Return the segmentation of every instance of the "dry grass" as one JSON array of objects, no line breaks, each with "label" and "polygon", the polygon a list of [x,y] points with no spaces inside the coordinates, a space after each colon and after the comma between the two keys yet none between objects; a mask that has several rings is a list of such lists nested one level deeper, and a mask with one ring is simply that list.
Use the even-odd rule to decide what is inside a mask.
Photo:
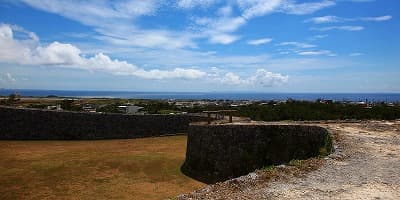
[{"label": "dry grass", "polygon": [[84,141],[0,141],[0,199],[164,199],[182,193],[188,193],[205,185],[185,176],[180,172],[180,167],[184,160],[186,148],[186,136],[172,136],[166,137],[120,140]]}]

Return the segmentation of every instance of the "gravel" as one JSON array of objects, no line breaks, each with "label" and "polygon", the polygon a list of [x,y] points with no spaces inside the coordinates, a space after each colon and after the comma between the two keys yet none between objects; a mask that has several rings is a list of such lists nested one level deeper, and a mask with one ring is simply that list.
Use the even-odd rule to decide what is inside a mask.
[{"label": "gravel", "polygon": [[335,152],[327,157],[318,159],[312,159],[301,166],[292,166],[282,165],[275,167],[272,171],[258,170],[250,174],[220,183],[209,185],[204,188],[191,193],[178,196],[177,199],[400,199],[400,121],[363,121],[355,123],[349,123],[331,122],[318,124],[331,130],[335,136]]}]

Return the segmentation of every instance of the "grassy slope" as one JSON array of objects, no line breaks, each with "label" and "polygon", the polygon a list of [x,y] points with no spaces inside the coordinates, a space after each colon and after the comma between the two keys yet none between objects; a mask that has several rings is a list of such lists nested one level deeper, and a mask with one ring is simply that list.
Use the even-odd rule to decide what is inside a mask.
[{"label": "grassy slope", "polygon": [[162,199],[191,191],[204,185],[185,176],[178,169],[185,159],[186,143],[186,136],[173,136],[169,137],[150,138],[126,140],[80,141],[0,141],[0,199],[136,199]]}]

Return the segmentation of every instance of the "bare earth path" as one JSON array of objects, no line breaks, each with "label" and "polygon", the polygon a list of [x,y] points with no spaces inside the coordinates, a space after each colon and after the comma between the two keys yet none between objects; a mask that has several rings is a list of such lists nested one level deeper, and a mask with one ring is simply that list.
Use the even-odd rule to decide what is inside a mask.
[{"label": "bare earth path", "polygon": [[[204,189],[183,197],[183,199],[199,199],[203,198],[208,199],[400,199],[400,121],[390,122],[385,122],[369,121],[371,122],[331,124],[324,125],[335,133],[337,141],[336,146],[337,149],[335,153],[326,158],[324,163],[318,169],[295,176],[291,176],[274,180],[269,180],[264,183],[257,181],[258,177],[262,176],[262,172],[258,172],[239,178],[235,182],[229,181],[208,187]],[[237,187],[232,187],[233,182]]]}]

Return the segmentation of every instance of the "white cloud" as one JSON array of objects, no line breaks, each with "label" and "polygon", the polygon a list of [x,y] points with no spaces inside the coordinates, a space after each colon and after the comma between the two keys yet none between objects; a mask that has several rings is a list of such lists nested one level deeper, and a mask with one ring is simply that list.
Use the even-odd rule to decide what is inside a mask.
[{"label": "white cloud", "polygon": [[[110,73],[116,75],[121,75],[132,76],[144,79],[177,79],[217,81],[224,84],[229,80],[236,84],[239,84],[245,87],[252,86],[270,86],[287,81],[288,77],[277,73],[268,72],[262,69],[258,70],[256,74],[246,79],[244,79],[230,72],[225,73],[229,75],[219,75],[215,69],[210,73],[193,68],[188,68],[176,67],[172,69],[160,70],[162,69],[145,69],[137,66],[126,61],[121,61],[117,59],[112,59],[107,55],[103,53],[96,53],[92,56],[83,55],[80,49],[74,45],[57,42],[53,42],[48,45],[42,45],[32,37],[31,41],[19,40],[13,37],[14,33],[19,31],[12,28],[13,26],[6,24],[0,24],[0,43],[5,45],[0,46],[0,63],[10,63],[14,64],[40,66],[45,65],[49,67],[58,67],[80,69],[92,71],[100,71]],[[232,60],[227,61],[223,58],[214,63],[236,62]],[[10,80],[16,80],[10,75],[4,76]],[[213,56],[214,53],[204,53],[204,56]],[[238,63],[243,62],[241,56],[237,58]],[[206,58],[204,62],[211,63]],[[252,63],[256,59],[250,58]]]},{"label": "white cloud", "polygon": [[242,78],[235,74],[231,72],[226,73],[223,77],[221,77],[219,81],[225,84],[230,85],[254,86],[270,87],[280,85],[287,83],[289,78],[288,76],[284,76],[278,73],[273,73],[268,71],[264,69],[258,69],[255,74],[245,79]]},{"label": "white cloud", "polygon": [[204,7],[202,8],[208,7],[220,1],[218,0],[184,0],[179,0],[176,2],[177,6],[178,7],[184,9],[190,9],[198,7]]},{"label": "white cloud", "polygon": [[314,50],[312,51],[299,51],[298,53],[299,55],[308,56],[326,55],[331,56],[335,56],[337,55],[328,50]]},{"label": "white cloud", "polygon": [[0,24],[0,43],[5,44],[0,47],[0,61],[5,62],[26,65],[42,65],[57,66],[69,68],[76,68],[94,71],[103,71],[119,75],[131,75],[142,78],[149,79],[181,78],[184,79],[196,79],[204,77],[207,73],[193,69],[176,68],[172,70],[160,70],[156,69],[150,70],[145,70],[125,61],[113,60],[108,56],[102,53],[98,53],[91,57],[86,57],[81,54],[81,50],[73,45],[54,42],[46,46],[38,44],[35,46],[30,46],[18,40],[13,38],[13,31],[19,31],[17,30],[13,30],[12,26],[5,24]]},{"label": "white cloud", "polygon": [[388,15],[384,15],[386,16],[372,17],[364,17],[360,18],[360,20],[365,21],[377,21],[375,22],[386,21],[392,19],[392,16]]},{"label": "white cloud", "polygon": [[354,53],[349,54],[349,56],[353,57],[360,56],[364,55],[364,53],[356,52]]},{"label": "white cloud", "polygon": [[325,1],[315,2],[310,2],[297,4],[292,2],[293,1],[287,1],[283,4],[282,8],[283,12],[290,14],[302,15],[306,14],[310,14],[315,12],[324,8],[330,7],[335,5],[337,4],[333,1],[329,0],[323,0]]},{"label": "white cloud", "polygon": [[265,15],[271,13],[275,11],[281,6],[284,1],[280,0],[268,0],[270,1],[262,0],[237,0],[239,7],[242,11],[242,16],[247,19],[248,19]]},{"label": "white cloud", "polygon": [[98,31],[104,35],[95,36],[95,38],[118,46],[132,46],[150,48],[177,49],[188,47],[192,48],[196,48],[197,46],[193,41],[193,35],[182,33],[164,30],[141,30],[133,28],[125,31],[117,32],[113,32],[107,29],[98,29]]},{"label": "white cloud", "polygon": [[195,22],[194,30],[187,29],[176,31],[158,27],[153,29],[142,28],[137,23],[138,17],[156,15],[166,6],[181,9],[208,8],[223,2],[219,0],[177,0],[172,3],[164,0],[142,0],[101,1],[89,0],[84,1],[72,0],[19,0],[22,2],[34,8],[63,16],[94,28],[98,35],[92,36],[96,39],[120,46],[133,46],[149,48],[165,48],[169,49],[188,48],[197,48],[196,40],[206,38],[212,43],[217,44],[230,44],[238,40],[240,36],[233,33],[248,22],[246,20],[276,12],[291,14],[309,14],[330,6],[335,5],[334,1],[326,0],[322,0],[313,2],[299,3],[293,0],[236,0],[224,2],[225,6],[219,8],[213,17],[198,17],[194,16]]},{"label": "white cloud", "polygon": [[139,16],[148,15],[152,15],[156,13],[160,5],[161,7],[161,1],[154,0],[138,1],[132,0],[110,1],[97,1],[89,0],[85,1],[75,0],[20,0],[24,3],[35,8],[49,12],[58,14],[63,16],[83,23],[87,25],[97,25],[107,23],[112,19],[125,20],[133,19]]},{"label": "white cloud", "polygon": [[242,17],[234,17],[230,16],[230,12],[224,11],[216,11],[219,12],[223,12],[223,15],[217,18],[195,18],[195,22],[198,26],[199,32],[202,37],[208,37],[210,42],[216,44],[230,44],[234,42],[240,38],[240,37],[232,34],[232,32],[236,31],[238,28],[246,23],[246,20]]},{"label": "white cloud", "polygon": [[359,3],[368,2],[373,2],[376,0],[341,0],[343,1],[356,2],[361,2]]},{"label": "white cloud", "polygon": [[234,35],[224,34],[216,33],[210,36],[210,42],[216,44],[223,44],[225,45],[230,44],[239,39],[239,37]]},{"label": "white cloud", "polygon": [[80,56],[81,54],[81,50],[76,47],[70,44],[65,44],[57,42],[53,42],[47,46],[38,46],[35,50],[31,50],[32,53],[37,55],[33,55],[31,56],[37,60],[34,60],[33,64],[56,65],[72,65],[77,64],[79,65],[84,64],[84,59]]},{"label": "white cloud", "polygon": [[386,21],[392,19],[392,16],[388,15],[384,15],[386,16],[371,17],[367,17],[351,18],[346,18],[335,16],[326,16],[310,18],[310,19],[303,21],[306,22],[311,22],[316,24],[329,23],[334,23],[352,21],[370,21],[377,22]]},{"label": "white cloud", "polygon": [[226,76],[223,76],[220,80],[220,82],[228,85],[241,85],[248,84],[247,81],[242,79],[237,75],[231,72],[229,72],[224,75]]},{"label": "white cloud", "polygon": [[12,83],[17,81],[16,80],[12,75],[12,74],[7,72],[5,73],[1,73],[0,71],[0,82]]},{"label": "white cloud", "polygon": [[250,40],[249,39],[248,44],[253,45],[257,45],[266,44],[272,41],[272,38],[262,38],[260,39]]},{"label": "white cloud", "polygon": [[330,27],[314,28],[316,27],[310,28],[310,30],[323,31],[337,30],[350,31],[360,31],[364,29],[364,27],[362,26],[328,26]]},{"label": "white cloud", "polygon": [[316,24],[327,23],[339,22],[342,21],[342,18],[335,16],[324,16],[320,17],[315,17],[304,21],[307,22],[312,22]]},{"label": "white cloud", "polygon": [[289,76],[284,76],[278,73],[274,73],[267,71],[264,69],[258,69],[255,75],[251,76],[248,80],[252,85],[261,85],[264,87],[270,87],[276,85],[280,85],[284,84],[288,82]]},{"label": "white cloud", "polygon": [[90,0],[86,1],[70,0],[20,0],[30,6],[47,12],[54,13],[89,26],[93,27],[97,33],[93,38],[116,45],[128,46],[134,46],[150,48],[165,48],[169,49],[174,48],[195,48],[196,45],[193,41],[195,35],[180,31],[175,31],[164,29],[144,29],[137,26],[135,22],[139,17],[156,15],[161,7],[167,4],[162,0],[150,0],[140,1],[132,0],[110,1],[98,1]]},{"label": "white cloud", "polygon": [[231,44],[240,38],[239,36],[231,34],[244,25],[253,18],[263,16],[271,13],[278,12],[289,14],[309,14],[329,6],[335,5],[334,1],[325,1],[302,3],[296,3],[295,1],[283,0],[235,0],[236,4],[241,14],[237,16],[233,16],[233,3],[231,3],[218,9],[215,17],[209,17],[193,18],[196,25],[200,27],[200,32],[202,36],[208,37],[211,43],[224,44]]},{"label": "white cloud", "polygon": [[322,34],[324,35],[315,35],[309,38],[308,40],[313,41],[321,39],[328,37],[328,35],[326,34]]},{"label": "white cloud", "polygon": [[237,0],[238,6],[243,12],[242,16],[248,19],[261,16],[275,12],[282,12],[288,14],[302,15],[306,14],[310,14],[322,9],[335,5],[335,2],[330,0],[326,0],[314,2],[298,3],[292,0]]},{"label": "white cloud", "polygon": [[309,43],[293,42],[283,42],[276,45],[279,46],[294,46],[294,47],[303,49],[306,48],[311,48],[316,47],[316,45],[308,44]]}]

